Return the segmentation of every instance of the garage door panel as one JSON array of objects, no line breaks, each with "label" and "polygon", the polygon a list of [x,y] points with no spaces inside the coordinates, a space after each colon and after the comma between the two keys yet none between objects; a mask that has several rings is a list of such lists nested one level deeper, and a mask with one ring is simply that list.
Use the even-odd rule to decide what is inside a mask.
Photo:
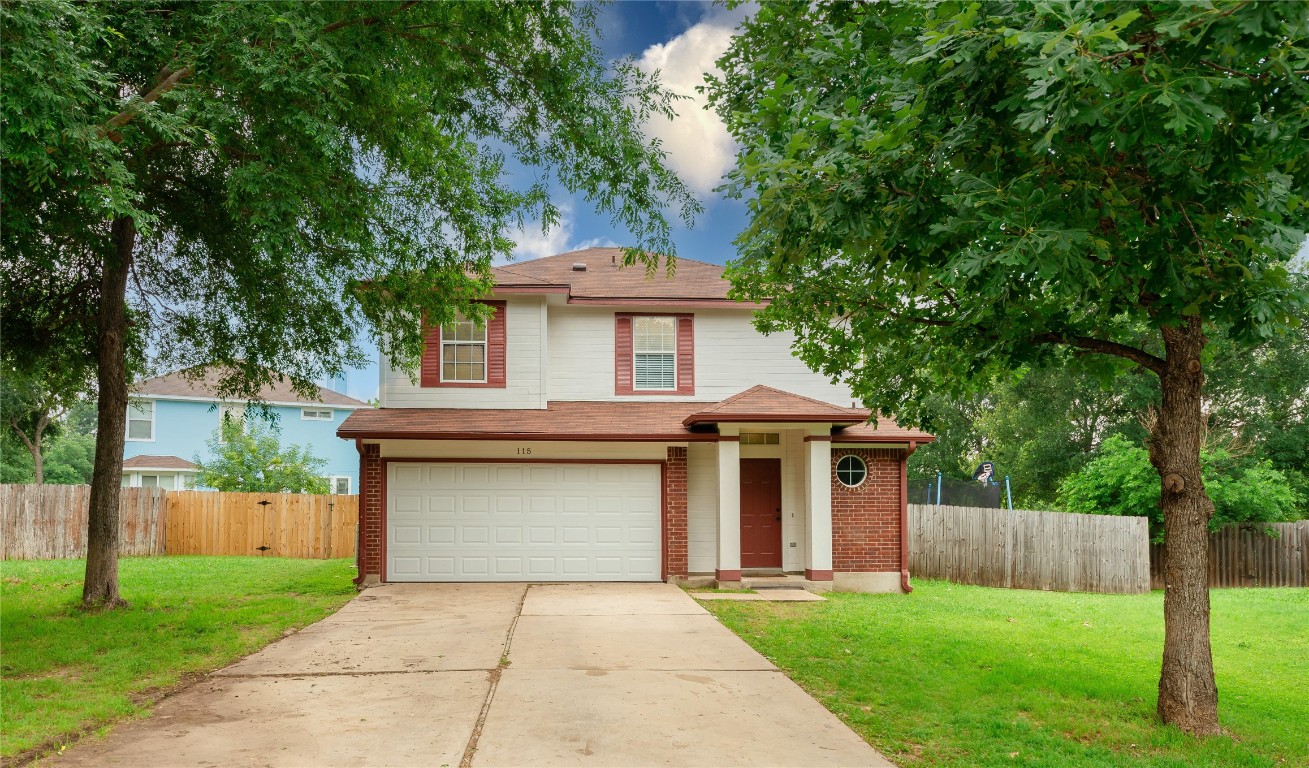
[{"label": "garage door panel", "polygon": [[660,579],[660,542],[661,486],[658,466],[647,465],[392,463],[388,478],[388,580],[399,581],[654,580]]}]

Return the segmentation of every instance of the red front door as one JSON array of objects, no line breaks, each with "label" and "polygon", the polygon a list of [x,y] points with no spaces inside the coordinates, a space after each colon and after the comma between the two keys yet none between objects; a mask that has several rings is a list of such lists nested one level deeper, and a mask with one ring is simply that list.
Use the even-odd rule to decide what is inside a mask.
[{"label": "red front door", "polygon": [[746,568],[778,568],[782,567],[781,470],[781,459],[742,459],[740,469],[741,567]]}]

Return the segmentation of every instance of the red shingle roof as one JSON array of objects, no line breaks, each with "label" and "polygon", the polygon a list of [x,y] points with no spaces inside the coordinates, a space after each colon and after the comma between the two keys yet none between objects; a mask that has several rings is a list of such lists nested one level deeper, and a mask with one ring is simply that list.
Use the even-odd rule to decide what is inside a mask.
[{"label": "red shingle roof", "polygon": [[[710,408],[724,407],[730,411],[716,421],[748,421],[844,423],[852,426],[833,428],[833,439],[845,442],[928,442],[934,438],[920,431],[901,428],[884,418],[877,430],[863,423],[869,412],[841,407],[765,387],[757,387],[718,403],[692,402],[635,402],[561,401],[549,403],[546,409],[383,408],[354,411],[338,429],[337,436],[348,439],[439,439],[448,440],[493,439],[685,442],[718,440],[714,431],[695,431],[687,424],[692,415],[706,413]],[[776,409],[766,413],[744,410],[770,404]],[[801,410],[785,411],[786,402]]]},{"label": "red shingle roof", "polygon": [[900,427],[894,420],[880,416],[876,427],[868,423],[861,423],[845,427],[834,427],[831,438],[836,442],[899,442],[914,441],[918,443],[926,443],[935,441],[934,435],[909,427]]},{"label": "red shingle roof", "polygon": [[812,422],[831,422],[835,424],[856,424],[865,421],[870,414],[866,410],[841,407],[810,398],[759,385],[688,415],[683,423],[688,426],[713,423],[759,421]]},{"label": "red shingle roof", "polygon": [[[599,303],[623,300],[651,300],[697,302],[734,302],[727,298],[731,283],[723,279],[723,266],[682,258],[675,259],[675,272],[670,277],[665,270],[666,257],[659,257],[659,265],[654,274],[648,275],[643,264],[622,268],[623,248],[590,248],[534,260],[510,263],[492,270],[498,288],[535,290],[554,288],[567,291],[572,302]],[[573,265],[585,265],[585,270],[575,270]]]},{"label": "red shingle roof", "polygon": [[547,409],[452,409],[387,408],[356,411],[343,422],[336,433],[343,438],[500,439],[513,438],[548,440],[616,440],[675,441],[717,439],[713,434],[692,435],[681,423],[686,414],[705,403],[665,402],[580,402],[560,401],[549,403]]},{"label": "red shingle roof", "polygon": [[152,469],[197,469],[198,465],[175,456],[140,455],[124,460],[123,469],[147,468]]},{"label": "red shingle roof", "polygon": [[[222,371],[214,366],[198,370],[191,368],[147,379],[134,386],[132,394],[186,397],[218,398],[218,384]],[[264,386],[259,392],[259,399],[266,402],[280,402],[359,407],[368,407],[366,403],[322,387],[317,387],[317,399],[307,399],[293,390],[289,379],[272,371],[273,384]]]}]

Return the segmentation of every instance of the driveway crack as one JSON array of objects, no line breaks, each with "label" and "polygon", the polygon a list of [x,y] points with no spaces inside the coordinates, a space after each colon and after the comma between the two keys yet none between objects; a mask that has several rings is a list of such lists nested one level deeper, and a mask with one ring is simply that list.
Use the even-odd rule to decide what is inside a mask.
[{"label": "driveway crack", "polygon": [[528,590],[533,586],[529,584],[524,587],[513,618],[507,631],[500,663],[497,667],[489,672],[487,692],[460,762],[460,768],[471,768],[474,755],[496,691],[504,669],[510,664],[509,655],[513,637],[523,608]]}]

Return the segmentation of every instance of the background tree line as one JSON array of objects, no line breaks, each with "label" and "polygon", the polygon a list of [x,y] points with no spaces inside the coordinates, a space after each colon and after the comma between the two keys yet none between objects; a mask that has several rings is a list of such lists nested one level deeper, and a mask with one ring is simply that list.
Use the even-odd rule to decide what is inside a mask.
[{"label": "background tree line", "polygon": [[[1150,516],[1157,536],[1162,531],[1157,478],[1149,465],[1146,446],[1150,421],[1161,398],[1148,373],[1136,368],[1101,371],[1090,377],[1080,364],[1064,367],[1033,367],[994,373],[986,390],[967,398],[934,397],[929,404],[939,424],[936,442],[919,449],[909,461],[911,479],[934,480],[939,470],[946,478],[969,479],[980,461],[994,461],[999,476],[1009,475],[1015,507]],[[1251,349],[1240,349],[1220,335],[1207,351],[1205,482],[1216,504],[1212,527],[1248,520],[1269,521],[1309,518],[1309,317],[1302,317],[1300,326]]]}]

